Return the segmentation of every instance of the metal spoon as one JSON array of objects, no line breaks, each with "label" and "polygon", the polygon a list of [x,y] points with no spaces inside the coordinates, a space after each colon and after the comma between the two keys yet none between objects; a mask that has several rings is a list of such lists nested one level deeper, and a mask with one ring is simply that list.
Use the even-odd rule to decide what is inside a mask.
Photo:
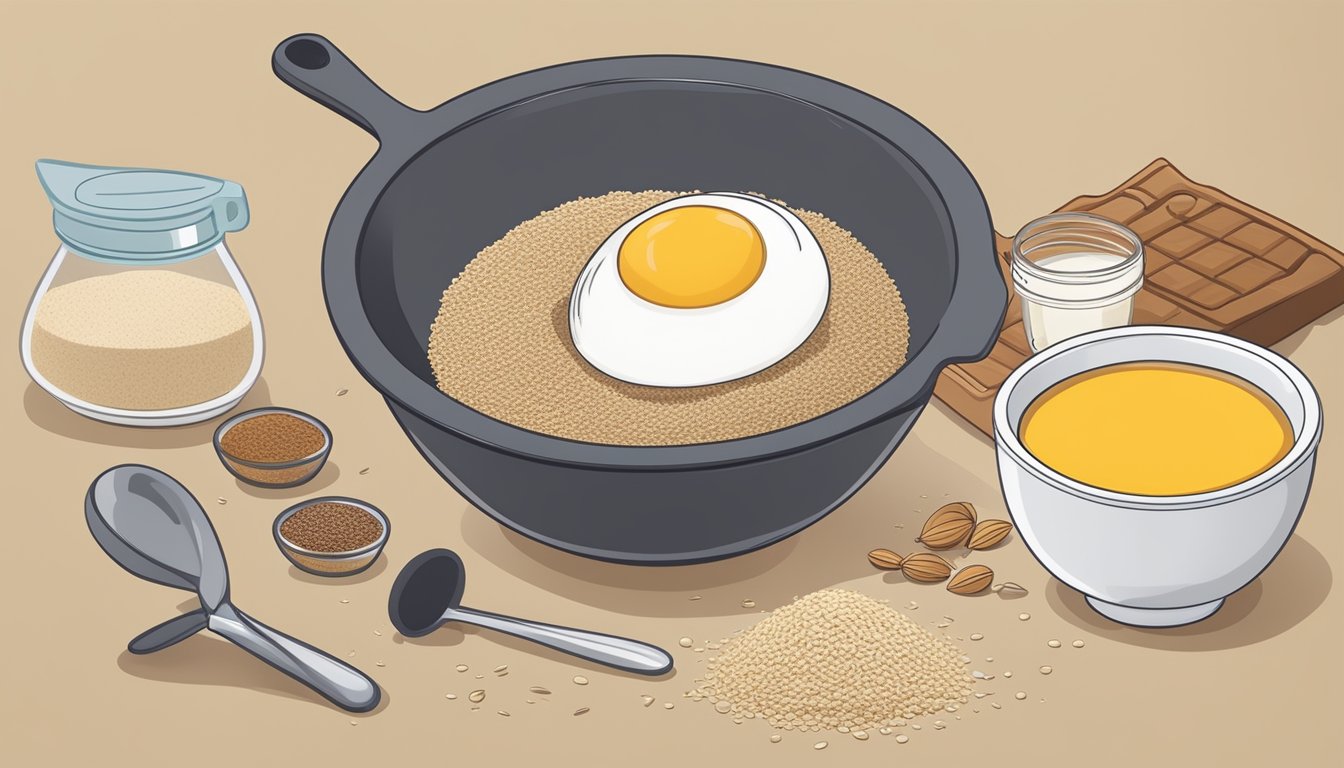
[{"label": "metal spoon", "polygon": [[238,645],[270,665],[310,687],[336,705],[358,713],[376,708],[382,694],[376,684],[361,672],[304,643],[275,630],[244,614],[230,603],[227,567],[215,530],[198,501],[180,483],[159,470],[140,465],[121,465],[107,470],[93,481],[86,496],[85,511],[89,528],[101,548],[124,569],[141,578],[175,588],[196,592],[201,602],[200,610],[177,616],[132,640],[132,650],[164,648],[206,627]]},{"label": "metal spoon", "polygon": [[418,555],[403,568],[393,585],[389,600],[389,615],[394,626],[405,637],[418,637],[428,634],[445,623],[455,621],[481,626],[533,641],[566,653],[617,668],[645,675],[660,675],[672,669],[673,660],[667,652],[655,646],[626,638],[529,621],[461,607],[460,602],[465,586],[465,569],[459,555],[448,549],[433,549]]}]

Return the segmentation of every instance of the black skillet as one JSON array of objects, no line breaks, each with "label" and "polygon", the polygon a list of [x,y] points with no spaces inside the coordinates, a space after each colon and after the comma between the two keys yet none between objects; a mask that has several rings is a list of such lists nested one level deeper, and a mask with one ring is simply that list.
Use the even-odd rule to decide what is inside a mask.
[{"label": "black skillet", "polygon": [[[578,555],[629,563],[678,564],[726,558],[777,542],[815,522],[856,492],[889,457],[930,398],[935,378],[946,364],[983,357],[997,334],[1006,302],[988,211],[976,183],[957,157],[924,126],[883,101],[834,81],[777,66],[709,57],[639,56],[575,62],[520,74],[477,88],[423,113],[388,96],[324,37],[304,33],[279,44],[272,65],[280,79],[376,136],[380,148],[351,185],[334,213],[324,245],[322,272],[328,311],[338,336],[355,365],[381,393],[420,452],[452,486],[493,519],[524,535]],[[867,395],[818,418],[767,434],[710,444],[635,448],[575,442],[520,429],[475,411],[437,391],[425,350],[442,291],[475,254],[518,223],[575,197],[655,188],[757,190],[827,215],[852,232],[880,258],[902,291],[911,320],[910,359],[901,370]]]}]

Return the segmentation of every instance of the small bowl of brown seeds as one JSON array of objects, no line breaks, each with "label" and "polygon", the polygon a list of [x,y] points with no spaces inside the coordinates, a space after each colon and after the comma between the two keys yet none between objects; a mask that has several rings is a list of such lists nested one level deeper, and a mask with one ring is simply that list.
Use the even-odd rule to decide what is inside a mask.
[{"label": "small bowl of brown seeds", "polygon": [[383,512],[366,502],[347,497],[328,496],[303,501],[283,511],[274,522],[273,535],[280,550],[294,566],[308,573],[321,576],[348,576],[364,571],[376,561],[387,541],[390,531],[389,520]]},{"label": "small bowl of brown seeds", "polygon": [[300,485],[312,479],[323,467],[330,453],[333,440],[328,427],[313,416],[288,408],[266,407],[248,411],[230,418],[221,424],[214,434],[213,443],[220,460],[228,471],[240,480],[259,487],[284,488]]}]

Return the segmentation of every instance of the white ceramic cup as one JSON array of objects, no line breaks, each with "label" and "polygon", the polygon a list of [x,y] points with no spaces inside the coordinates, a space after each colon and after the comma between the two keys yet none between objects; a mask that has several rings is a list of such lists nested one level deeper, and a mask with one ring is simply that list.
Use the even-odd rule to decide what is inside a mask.
[{"label": "white ceramic cup", "polygon": [[[1003,384],[992,408],[997,461],[1003,495],[1013,520],[1030,551],[1053,576],[1084,594],[1093,608],[1114,621],[1140,626],[1167,627],[1196,622],[1213,614],[1229,595],[1244,587],[1269,565],[1290,537],[1308,496],[1323,425],[1319,396],[1303,373],[1279,354],[1229,336],[1193,329],[1164,326],[1133,326],[1093,332],[1061,342],[1027,360]],[[1037,460],[1019,440],[1019,424],[1030,403],[1055,384],[1074,375],[1105,366],[1141,361],[1168,361],[1207,367],[1238,376],[1262,389],[1285,411],[1295,436],[1292,447],[1282,459],[1257,476],[1219,491],[1179,496],[1144,496],[1107,491],[1066,477]]]}]

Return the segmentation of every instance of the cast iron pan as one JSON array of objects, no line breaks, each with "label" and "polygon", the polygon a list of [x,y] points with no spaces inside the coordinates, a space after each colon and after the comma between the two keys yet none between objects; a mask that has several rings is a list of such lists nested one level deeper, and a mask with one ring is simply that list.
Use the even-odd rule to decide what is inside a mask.
[{"label": "cast iron pan", "polygon": [[[376,136],[380,148],[343,196],[326,235],[322,272],[328,310],[340,340],[362,374],[381,392],[422,455],[471,502],[505,525],[537,540],[586,556],[636,563],[685,563],[730,556],[777,541],[813,522],[853,493],[886,459],[928,399],[942,366],[984,356],[998,331],[1006,300],[985,202],[969,171],[931,132],[892,106],[850,87],[806,73],[758,63],[691,56],[638,56],[576,62],[520,74],[477,88],[423,113],[389,97],[324,37],[306,34],[288,38],[274,51],[273,69],[283,81]],[[438,392],[427,358],[428,332],[443,290],[477,252],[529,217],[577,197],[648,188],[753,190],[826,214],[851,231],[880,258],[901,289],[911,320],[910,358],[901,370],[866,396],[812,420],[763,435],[709,444],[634,448],[578,442],[530,432],[484,415]]]}]

